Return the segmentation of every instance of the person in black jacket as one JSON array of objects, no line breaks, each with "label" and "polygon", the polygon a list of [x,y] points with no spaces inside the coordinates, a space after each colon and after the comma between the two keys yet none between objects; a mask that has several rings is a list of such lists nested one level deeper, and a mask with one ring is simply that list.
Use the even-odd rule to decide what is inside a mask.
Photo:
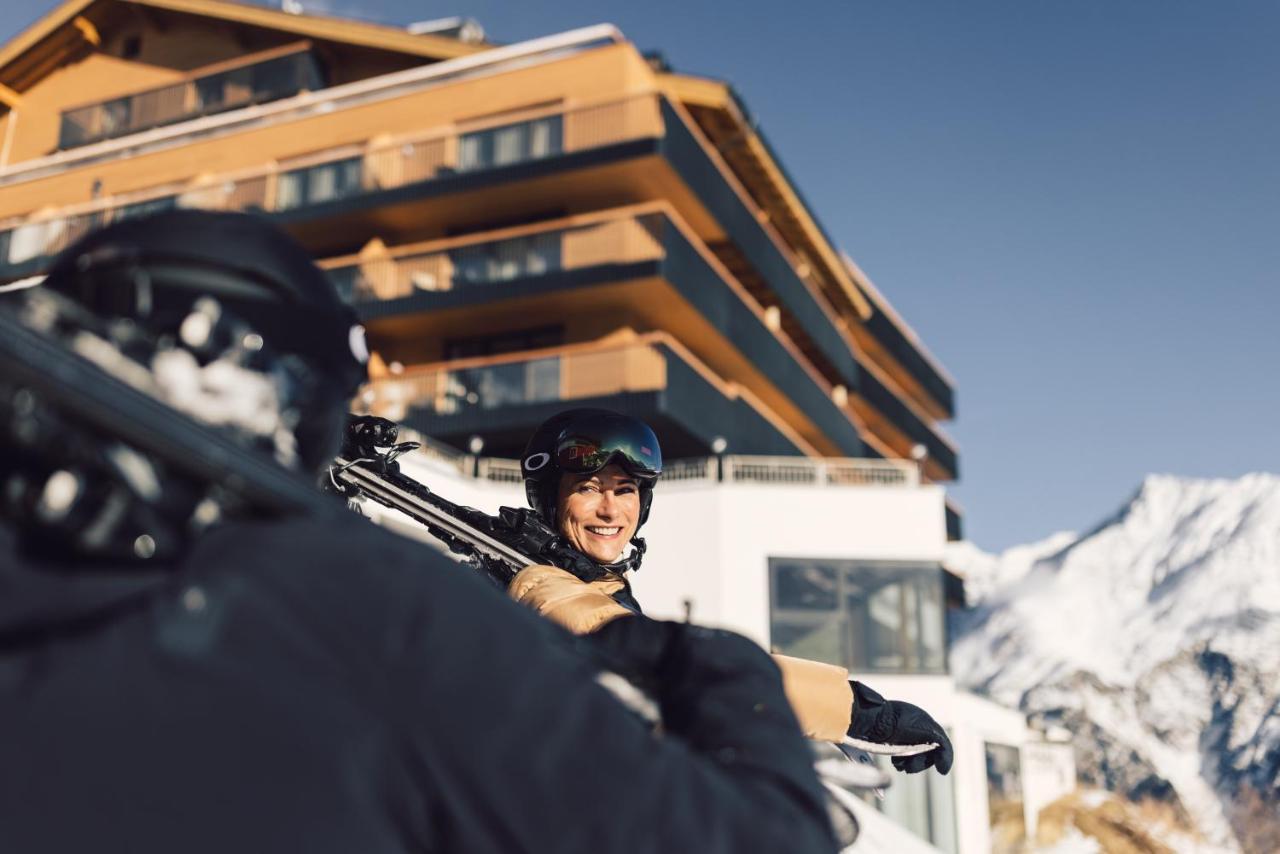
[{"label": "person in black jacket", "polygon": [[[636,617],[593,648],[520,607],[453,562],[345,510],[264,519],[232,508],[219,520],[198,497],[175,509],[190,535],[176,548],[129,527],[156,517],[114,497],[147,495],[146,460],[106,438],[101,458],[119,482],[89,482],[60,466],[58,445],[39,444],[40,455],[11,450],[27,438],[13,422],[0,463],[5,499],[0,537],[0,850],[18,852],[441,852],[829,852],[836,847],[812,761],[769,658],[741,636]],[[167,342],[150,365],[172,385],[170,400],[300,472],[314,475],[331,456],[345,400],[362,372],[355,320],[301,248],[260,218],[185,211],[110,226],[68,249],[46,283],[105,316],[125,317]],[[611,643],[627,650],[627,667],[647,673],[665,724],[657,735],[599,684],[597,658]],[[225,382],[232,369],[247,370],[267,383]],[[85,524],[61,525],[86,502]],[[227,407],[205,407],[211,393],[224,393]],[[194,387],[172,379],[195,369]],[[253,404],[225,416],[247,394]]]}]

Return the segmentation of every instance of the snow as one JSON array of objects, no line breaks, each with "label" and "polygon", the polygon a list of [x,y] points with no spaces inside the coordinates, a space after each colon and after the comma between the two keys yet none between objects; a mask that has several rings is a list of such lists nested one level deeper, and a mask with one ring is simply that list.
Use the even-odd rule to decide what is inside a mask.
[{"label": "snow", "polygon": [[1084,836],[1077,828],[1072,827],[1067,830],[1055,845],[1032,848],[1033,854],[1102,854],[1101,844],[1095,838]]},{"label": "snow", "polygon": [[961,684],[1028,711],[1079,717],[1094,724],[1114,747],[1133,752],[1161,779],[1168,781],[1208,842],[1229,851],[1233,844],[1226,813],[1231,785],[1224,772],[1253,773],[1280,752],[1280,571],[1280,477],[1257,473],[1235,480],[1198,480],[1163,475],[1148,477],[1130,502],[1118,514],[1081,538],[1065,533],[997,555],[987,555],[969,544],[953,547],[947,565],[965,578],[976,608],[958,621],[951,666]]},{"label": "snow", "polygon": [[968,541],[948,543],[943,565],[964,580],[966,596],[969,605],[976,604],[996,589],[1006,586],[1024,577],[1038,562],[1059,552],[1078,539],[1078,534],[1065,530],[1035,543],[1013,547],[998,555],[989,554]]}]

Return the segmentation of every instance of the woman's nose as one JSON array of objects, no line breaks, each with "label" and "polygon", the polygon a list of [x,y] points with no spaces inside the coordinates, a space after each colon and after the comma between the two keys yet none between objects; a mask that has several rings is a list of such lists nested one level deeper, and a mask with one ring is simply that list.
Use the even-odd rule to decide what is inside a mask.
[{"label": "woman's nose", "polygon": [[596,511],[597,515],[606,519],[611,518],[615,510],[615,500],[612,493],[606,491],[601,496],[601,500],[597,506]]}]

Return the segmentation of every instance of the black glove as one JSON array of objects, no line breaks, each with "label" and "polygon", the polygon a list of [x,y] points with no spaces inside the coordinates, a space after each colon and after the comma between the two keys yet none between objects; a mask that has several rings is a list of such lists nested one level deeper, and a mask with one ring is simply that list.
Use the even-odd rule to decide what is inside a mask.
[{"label": "black glove", "polygon": [[849,736],[878,744],[893,745],[905,745],[934,743],[939,746],[929,752],[908,756],[896,756],[891,759],[894,768],[907,773],[918,773],[932,766],[945,776],[953,764],[953,748],[944,730],[931,716],[915,705],[898,701],[887,701],[880,695],[860,682],[851,681],[855,700]]}]

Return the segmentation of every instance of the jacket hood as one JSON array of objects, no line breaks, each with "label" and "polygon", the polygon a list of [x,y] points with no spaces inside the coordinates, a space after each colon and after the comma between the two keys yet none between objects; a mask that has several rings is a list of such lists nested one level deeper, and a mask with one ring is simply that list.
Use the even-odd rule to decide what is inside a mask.
[{"label": "jacket hood", "polygon": [[10,644],[24,636],[40,634],[97,618],[131,604],[167,582],[168,574],[161,566],[147,566],[144,570],[134,566],[97,565],[70,570],[22,553],[12,531],[0,525],[0,642]]}]

